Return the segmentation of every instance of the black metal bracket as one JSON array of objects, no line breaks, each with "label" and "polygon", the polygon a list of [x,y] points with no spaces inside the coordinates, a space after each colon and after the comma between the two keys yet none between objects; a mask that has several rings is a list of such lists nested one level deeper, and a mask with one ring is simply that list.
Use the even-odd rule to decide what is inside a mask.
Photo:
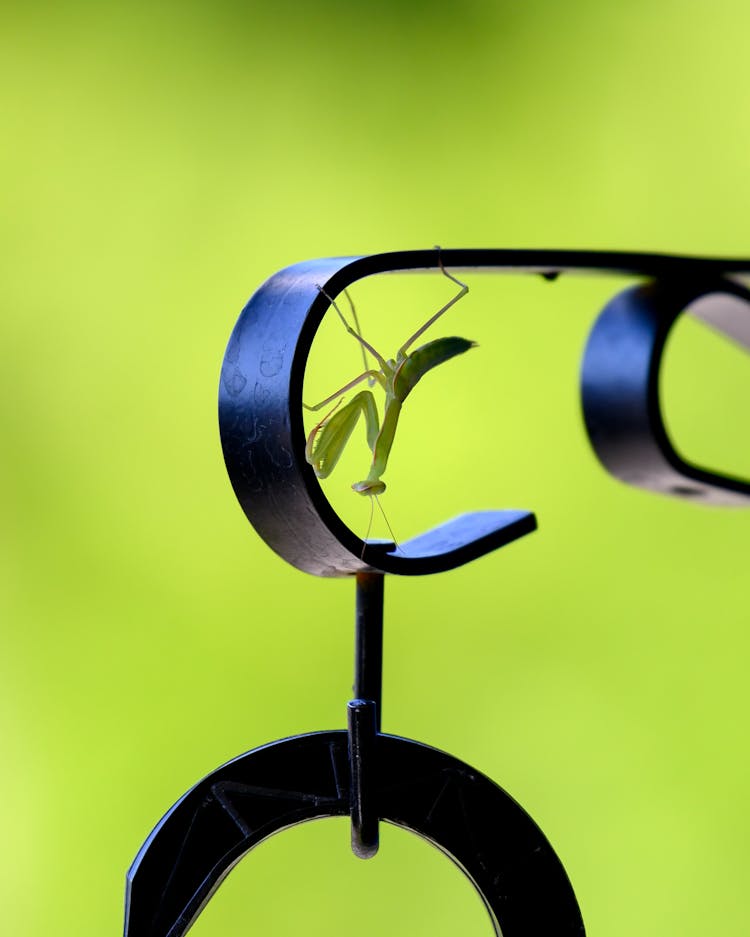
[{"label": "black metal bracket", "polygon": [[241,313],[227,348],[220,381],[219,424],[226,466],[237,497],[248,519],[271,548],[297,568],[321,576],[345,576],[368,570],[409,575],[435,573],[454,568],[509,543],[536,529],[535,516],[527,510],[487,511],[465,514],[398,546],[365,543],[343,523],[330,506],[304,454],[305,438],[302,415],[302,387],[306,361],[315,333],[332,299],[357,280],[379,273],[439,269],[440,260],[455,273],[476,270],[537,274],[551,280],[563,273],[626,274],[673,283],[705,281],[750,275],[750,260],[728,260],[611,252],[524,250],[459,250],[441,249],[398,252],[307,261],[281,270],[258,289]]}]

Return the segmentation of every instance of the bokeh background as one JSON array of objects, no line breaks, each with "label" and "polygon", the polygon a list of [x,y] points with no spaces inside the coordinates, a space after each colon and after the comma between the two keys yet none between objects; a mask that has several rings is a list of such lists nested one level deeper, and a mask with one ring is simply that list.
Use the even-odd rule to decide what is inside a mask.
[{"label": "bokeh background", "polygon": [[[221,357],[236,316],[255,287],[281,266],[311,257],[433,246],[579,247],[747,255],[750,61],[746,46],[750,12],[741,1],[434,2],[93,3],[4,3],[1,30],[0,409],[2,420],[0,577],[0,931],[20,937],[60,934],[94,937],[121,932],[124,872],[150,829],[174,800],[202,775],[245,749],[295,733],[343,726],[351,679],[353,584],[316,579],[288,567],[259,540],[234,500],[221,459],[215,405]],[[442,334],[465,334],[481,347],[426,379],[405,409],[383,503],[399,538],[465,509],[526,506],[539,515],[540,532],[457,572],[387,583],[384,728],[450,751],[494,778],[520,801],[543,828],[566,865],[592,936],[744,934],[748,928],[747,579],[750,514],[672,501],[622,486],[601,470],[584,439],[577,386],[580,355],[594,315],[623,282],[597,278],[546,282],[478,276]],[[490,922],[468,882],[437,850],[397,829],[385,828],[381,854],[365,864],[349,854],[347,822],[330,820],[287,831],[242,860],[193,928],[196,937],[312,934],[398,935],[490,935]],[[749,474],[747,366],[740,353],[688,322],[675,334],[665,385],[671,424],[685,453],[717,467]],[[431,275],[363,283],[356,297],[365,332],[389,352],[437,306],[450,283]],[[358,350],[328,322],[311,363],[309,393],[321,396],[358,371]],[[368,504],[347,490],[368,462],[361,438],[325,489],[360,534],[367,528]]]}]

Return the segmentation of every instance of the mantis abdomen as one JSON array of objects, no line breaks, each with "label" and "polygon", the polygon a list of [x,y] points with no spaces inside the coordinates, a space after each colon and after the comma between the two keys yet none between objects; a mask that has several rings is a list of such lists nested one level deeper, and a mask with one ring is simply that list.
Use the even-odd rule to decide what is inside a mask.
[{"label": "mantis abdomen", "polygon": [[418,348],[401,363],[394,376],[394,394],[402,403],[419,381],[427,372],[442,363],[476,346],[475,342],[459,337],[447,337],[432,341]]}]

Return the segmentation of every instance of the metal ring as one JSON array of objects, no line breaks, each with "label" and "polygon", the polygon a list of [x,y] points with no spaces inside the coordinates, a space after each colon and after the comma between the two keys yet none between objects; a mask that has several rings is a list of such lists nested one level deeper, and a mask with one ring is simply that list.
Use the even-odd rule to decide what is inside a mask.
[{"label": "metal ring", "polygon": [[[140,851],[127,875],[125,937],[182,937],[233,866],[249,851],[276,832],[312,819],[349,815],[350,804],[347,732],[335,731],[293,737],[250,751],[219,768],[186,793],[161,820]],[[452,756],[416,742],[382,734],[377,739],[374,796],[381,819],[418,834],[449,856],[471,881],[484,902],[498,937],[582,937],[585,931],[577,901],[562,864],[538,826],[509,795],[488,778]]]},{"label": "metal ring", "polygon": [[[318,289],[319,283],[332,298],[369,269],[358,260],[332,259],[299,264],[277,273],[256,292],[241,314],[228,345],[222,371],[219,402],[220,431],[227,470],[245,514],[268,545],[295,567],[322,576],[345,576],[368,570],[405,574],[435,573],[454,568],[535,530],[534,514],[522,510],[473,512],[457,518],[400,545],[365,543],[342,522],[327,500],[304,453],[305,439],[302,415],[302,386],[306,361],[316,331],[330,302]],[[437,267],[437,252],[432,251],[426,265]]]},{"label": "metal ring", "polygon": [[682,313],[692,314],[750,350],[750,291],[726,278],[681,281],[662,280],[623,291],[607,304],[591,331],[584,356],[581,379],[584,420],[594,452],[608,472],[628,484],[710,505],[750,506],[750,482],[711,471],[687,461],[676,451],[665,426],[659,393],[659,378],[667,336]]}]

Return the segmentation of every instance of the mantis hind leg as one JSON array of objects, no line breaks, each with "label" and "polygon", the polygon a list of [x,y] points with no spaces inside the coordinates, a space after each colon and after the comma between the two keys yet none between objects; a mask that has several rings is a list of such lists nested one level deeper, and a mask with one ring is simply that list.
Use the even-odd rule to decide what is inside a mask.
[{"label": "mantis hind leg", "polygon": [[337,408],[316,426],[309,436],[306,448],[306,459],[313,467],[317,478],[326,478],[331,474],[339,460],[360,416],[364,416],[368,447],[373,451],[379,432],[379,416],[373,395],[368,389],[358,392],[344,407]]},{"label": "mantis hind leg", "polygon": [[398,351],[397,358],[400,359],[405,356],[409,347],[446,312],[469,291],[469,287],[448,271],[443,264],[440,249],[441,248],[437,247],[438,255],[438,261],[441,272],[450,280],[460,287],[459,292],[454,296],[425,322],[421,327],[408,338]]},{"label": "mantis hind leg", "polygon": [[[364,338],[361,333],[353,328],[347,321],[335,300],[318,284],[317,289],[329,302],[333,307],[340,319],[349,334],[357,340],[363,350],[363,356],[366,364],[366,358],[365,351],[369,352],[377,362],[381,369],[385,368],[386,362],[383,356],[368,342]],[[359,324],[353,304],[347,292],[346,294],[347,298],[352,310],[357,328],[359,330]]]},{"label": "mantis hind leg", "polygon": [[[354,303],[348,291],[344,288],[344,294],[349,305],[352,318],[354,322],[354,327],[358,337],[362,339],[362,331]],[[367,353],[366,349],[361,341],[359,342],[365,369],[368,370]],[[368,376],[368,386],[373,387],[376,382],[374,376]]]}]

